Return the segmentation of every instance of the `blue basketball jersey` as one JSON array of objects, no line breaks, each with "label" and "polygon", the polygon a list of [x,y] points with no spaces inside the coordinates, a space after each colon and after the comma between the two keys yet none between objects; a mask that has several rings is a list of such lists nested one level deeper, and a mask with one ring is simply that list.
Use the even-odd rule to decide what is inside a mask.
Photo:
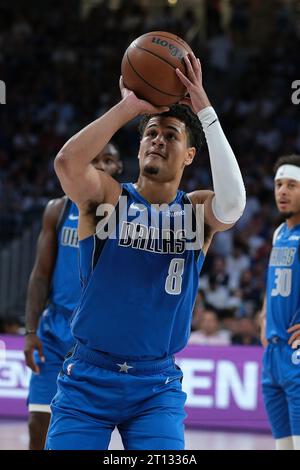
[{"label": "blue basketball jersey", "polygon": [[273,241],[273,246],[270,258],[268,270],[267,291],[267,311],[266,334],[267,340],[276,335],[286,341],[290,336],[286,330],[291,326],[300,322],[300,224],[289,229],[285,222],[275,231]]},{"label": "blue basketball jersey", "polygon": [[79,273],[78,239],[77,228],[79,215],[77,206],[68,199],[57,229],[58,247],[56,261],[52,279],[51,289],[49,298],[50,302],[56,305],[72,312],[77,304],[80,296],[81,289]]},{"label": "blue basketball jersey", "polygon": [[[200,245],[187,244],[194,239],[196,219],[191,203],[185,193],[178,191],[175,200],[159,210],[149,204],[136,190],[132,183],[123,184],[122,194],[115,209],[106,223],[98,224],[96,234],[79,242],[80,254],[80,270],[83,289],[81,297],[72,319],[72,333],[76,339],[90,348],[114,355],[135,359],[157,359],[174,354],[185,346],[189,337],[192,312],[199,283],[199,276],[204,258],[203,252]],[[104,236],[105,231],[110,234],[109,238]]]}]

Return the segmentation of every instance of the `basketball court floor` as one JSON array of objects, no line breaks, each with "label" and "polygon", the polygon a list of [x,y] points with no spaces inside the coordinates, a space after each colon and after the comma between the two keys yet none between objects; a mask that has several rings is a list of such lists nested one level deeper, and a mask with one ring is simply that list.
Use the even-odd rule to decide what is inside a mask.
[{"label": "basketball court floor", "polygon": [[[246,433],[242,432],[210,431],[191,429],[186,429],[186,449],[197,450],[274,450],[274,442],[270,434]],[[9,421],[0,419],[0,450],[24,450],[28,448],[28,442],[27,423],[24,421]],[[115,431],[112,436],[112,438],[109,449],[114,450],[124,449],[119,434]]]}]

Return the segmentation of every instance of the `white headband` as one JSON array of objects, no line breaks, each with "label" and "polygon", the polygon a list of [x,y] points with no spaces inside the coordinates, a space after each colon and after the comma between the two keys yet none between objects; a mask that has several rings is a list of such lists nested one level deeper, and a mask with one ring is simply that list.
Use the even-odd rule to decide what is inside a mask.
[{"label": "white headband", "polygon": [[292,179],[297,181],[300,182],[300,167],[293,165],[289,164],[285,164],[281,166],[280,166],[277,171],[275,177],[275,181],[279,179]]}]

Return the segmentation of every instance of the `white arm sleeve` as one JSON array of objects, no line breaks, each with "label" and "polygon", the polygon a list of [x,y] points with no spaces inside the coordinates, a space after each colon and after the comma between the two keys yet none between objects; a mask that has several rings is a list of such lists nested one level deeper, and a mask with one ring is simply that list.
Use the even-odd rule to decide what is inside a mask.
[{"label": "white arm sleeve", "polygon": [[212,201],[212,209],[215,217],[222,223],[227,224],[231,224],[237,221],[241,216],[245,208],[246,198],[245,189],[241,173],[233,151],[225,136],[216,114],[213,108],[210,106],[205,108],[198,113],[198,117],[202,125],[208,147],[212,173],[213,185],[215,195]]}]

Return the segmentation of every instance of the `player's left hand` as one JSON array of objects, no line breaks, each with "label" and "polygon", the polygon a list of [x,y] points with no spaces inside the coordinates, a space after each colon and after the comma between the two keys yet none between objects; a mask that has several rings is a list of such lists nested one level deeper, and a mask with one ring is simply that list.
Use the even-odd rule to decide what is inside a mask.
[{"label": "player's left hand", "polygon": [[183,58],[187,72],[185,76],[178,67],[176,70],[176,73],[180,80],[186,88],[189,96],[182,99],[178,103],[188,105],[196,114],[200,111],[206,107],[210,106],[210,103],[203,87],[202,82],[202,72],[200,60],[196,58],[194,54],[189,54]]},{"label": "player's left hand", "polygon": [[288,343],[292,348],[293,349],[297,349],[300,345],[300,324],[296,324],[286,330],[290,335],[291,333],[290,339],[289,337]]},{"label": "player's left hand", "polygon": [[122,98],[128,102],[128,106],[134,111],[136,115],[147,114],[159,114],[168,111],[170,107],[164,106],[155,106],[145,100],[138,98],[132,90],[130,90],[124,86],[123,78],[124,77],[120,76],[119,85],[121,93]]}]

